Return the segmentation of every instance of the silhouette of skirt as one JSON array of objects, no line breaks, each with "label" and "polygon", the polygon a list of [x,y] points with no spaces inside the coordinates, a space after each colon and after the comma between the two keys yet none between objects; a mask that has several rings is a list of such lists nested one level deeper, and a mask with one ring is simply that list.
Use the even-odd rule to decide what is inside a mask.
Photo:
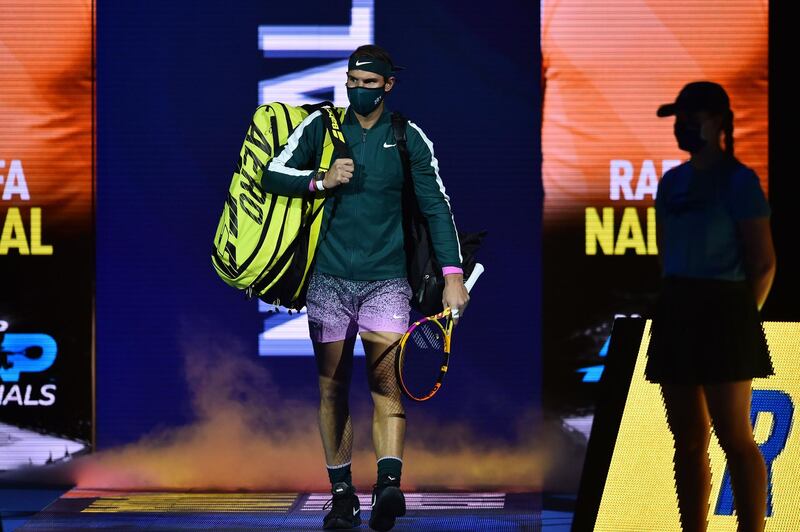
[{"label": "silhouette of skirt", "polygon": [[772,375],[774,371],[759,314],[750,286],[744,281],[728,281],[705,279],[668,277],[663,280],[662,290],[654,310],[645,373],[647,379],[652,382],[676,384],[708,384],[744,380]]}]

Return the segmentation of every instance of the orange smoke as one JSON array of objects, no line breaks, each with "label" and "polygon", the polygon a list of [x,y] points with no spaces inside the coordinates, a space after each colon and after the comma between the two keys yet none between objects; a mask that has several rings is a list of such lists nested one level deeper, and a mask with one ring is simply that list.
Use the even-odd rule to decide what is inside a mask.
[{"label": "orange smoke", "polygon": [[[72,463],[78,488],[92,489],[183,490],[187,489],[313,491],[328,489],[324,457],[318,430],[316,406],[279,396],[268,372],[255,361],[241,354],[245,349],[231,347],[232,341],[222,347],[217,339],[217,347],[198,349],[186,346],[186,373],[197,421],[190,425],[165,429],[145,436],[137,443],[97,453]],[[404,485],[413,488],[537,490],[541,486],[546,460],[545,444],[529,430],[523,430],[516,444],[494,441],[486,435],[477,434],[458,421],[445,425],[418,419],[415,414],[405,452]],[[370,416],[353,412],[356,443],[353,464],[354,482],[363,489],[374,483],[375,457],[370,445]],[[523,423],[529,428],[535,423]]]}]

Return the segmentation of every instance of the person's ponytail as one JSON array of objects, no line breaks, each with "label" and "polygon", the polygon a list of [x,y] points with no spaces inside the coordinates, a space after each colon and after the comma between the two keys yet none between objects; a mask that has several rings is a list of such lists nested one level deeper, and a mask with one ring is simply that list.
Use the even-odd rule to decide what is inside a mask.
[{"label": "person's ponytail", "polygon": [[734,156],[734,149],[733,126],[733,121],[734,115],[732,111],[728,111],[726,118],[724,122],[723,127],[725,138],[725,153],[730,156]]}]

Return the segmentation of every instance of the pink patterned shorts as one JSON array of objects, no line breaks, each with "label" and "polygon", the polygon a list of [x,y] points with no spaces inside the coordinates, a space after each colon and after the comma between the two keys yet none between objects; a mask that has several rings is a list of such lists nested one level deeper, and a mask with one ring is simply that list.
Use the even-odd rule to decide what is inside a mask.
[{"label": "pink patterned shorts", "polygon": [[408,329],[410,307],[411,289],[406,278],[371,281],[351,280],[315,272],[310,279],[307,295],[307,312],[311,340],[315,342],[334,342],[355,336],[359,332],[384,332],[403,333]]}]

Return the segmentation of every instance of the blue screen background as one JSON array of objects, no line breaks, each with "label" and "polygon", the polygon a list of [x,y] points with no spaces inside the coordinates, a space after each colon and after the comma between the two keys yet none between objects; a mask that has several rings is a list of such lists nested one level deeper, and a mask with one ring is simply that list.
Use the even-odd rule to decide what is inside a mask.
[{"label": "blue screen background", "polygon": [[[97,11],[97,274],[96,286],[97,390],[97,441],[100,448],[131,442],[154,429],[192,422],[193,412],[183,364],[191,362],[191,350],[210,342],[242,346],[245,354],[267,367],[283,398],[317,404],[315,365],[312,357],[259,357],[259,334],[264,331],[264,314],[250,301],[218,279],[209,262],[212,240],[244,134],[258,103],[258,82],[328,64],[341,57],[266,57],[257,45],[259,25],[350,25],[351,2],[337,0],[266,3],[262,1],[208,2],[176,1],[100,2]],[[518,418],[540,403],[540,236],[541,228],[539,3],[493,2],[490,11],[466,8],[464,2],[410,0],[400,3],[378,1],[374,8],[374,42],[388,49],[397,64],[407,66],[386,105],[413,119],[432,140],[460,231],[489,231],[478,257],[487,269],[474,291],[470,309],[455,333],[450,371],[440,394],[424,406],[406,405],[436,418],[461,421],[495,436],[513,436]],[[368,402],[362,357],[355,362],[352,402]]]}]

